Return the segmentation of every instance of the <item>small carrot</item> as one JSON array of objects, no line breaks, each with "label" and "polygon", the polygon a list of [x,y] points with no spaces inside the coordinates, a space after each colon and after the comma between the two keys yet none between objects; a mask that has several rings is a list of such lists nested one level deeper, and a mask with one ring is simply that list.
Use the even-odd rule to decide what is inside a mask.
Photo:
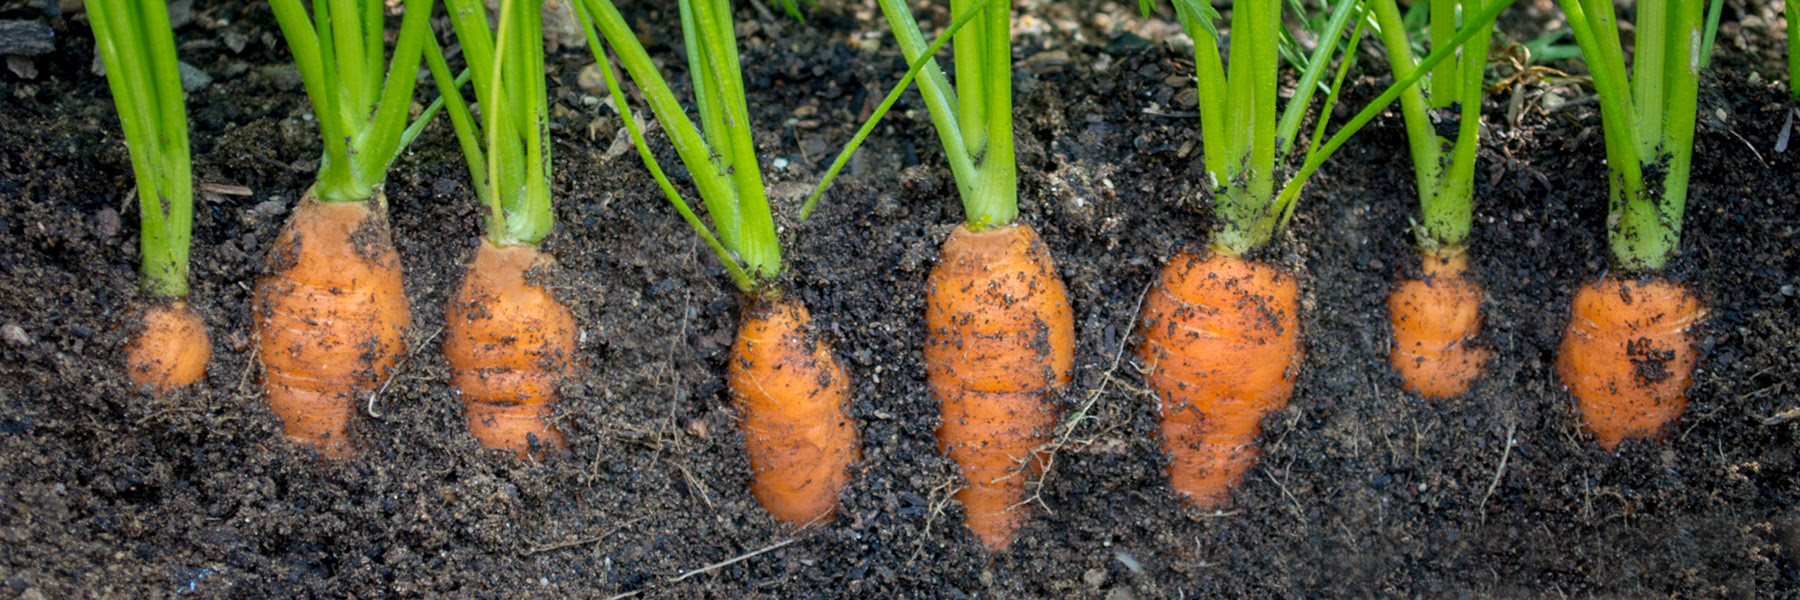
[{"label": "small carrot", "polygon": [[954,229],[927,281],[927,339],[924,351],[929,385],[942,404],[942,422],[937,432],[940,447],[960,465],[967,485],[956,495],[967,511],[967,525],[992,549],[1006,548],[1029,516],[1022,505],[1027,481],[1037,476],[1042,468],[1036,450],[1049,441],[1058,413],[1049,396],[1069,384],[1073,358],[1073,321],[1068,297],[1047,248],[1030,225],[1016,223],[975,233],[965,225]]},{"label": "small carrot", "polygon": [[1283,409],[1290,398],[1302,353],[1298,343],[1298,287],[1295,280],[1269,265],[1215,252],[1204,254],[1182,252],[1166,268],[1144,300],[1140,321],[1146,340],[1138,353],[1149,369],[1146,379],[1159,398],[1171,485],[1201,508],[1220,507],[1259,453],[1254,443],[1266,414]]},{"label": "small carrot", "polygon": [[452,382],[462,393],[470,430],[485,447],[510,449],[523,458],[529,455],[532,444],[558,451],[567,448],[562,436],[550,423],[550,403],[570,366],[576,343],[577,329],[573,314],[542,287],[527,280],[528,273],[553,270],[555,261],[529,244],[501,247],[484,238],[468,268],[463,284],[449,305],[443,351],[452,371]]},{"label": "small carrot", "polygon": [[120,0],[89,7],[89,18],[131,159],[140,218],[141,288],[150,301],[134,324],[138,326],[126,348],[127,375],[134,385],[162,395],[203,378],[212,351],[204,322],[191,310],[187,300],[190,246],[192,240],[193,192],[188,127],[174,40],[165,3],[160,0]]},{"label": "small carrot", "polygon": [[372,202],[319,202],[307,194],[274,244],[269,261],[269,272],[257,280],[253,309],[258,352],[264,368],[262,380],[271,409],[282,419],[286,435],[295,442],[316,447],[329,458],[345,458],[352,452],[346,432],[360,395],[380,383],[395,364],[404,346],[403,335],[411,323],[401,278],[401,268],[385,216],[385,199],[378,195]]},{"label": "small carrot", "polygon": [[848,476],[847,467],[860,456],[859,434],[845,409],[849,396],[849,379],[826,343],[815,339],[808,330],[811,316],[802,304],[792,299],[769,300],[753,297],[741,318],[728,367],[728,382],[733,402],[742,416],[741,425],[752,471],[751,492],[776,518],[801,525],[831,514]]},{"label": "small carrot", "polygon": [[204,376],[212,352],[204,322],[191,309],[184,300],[151,305],[145,311],[142,318],[143,328],[127,347],[128,375],[135,386],[148,387],[160,394],[195,383]]},{"label": "small carrot", "polygon": [[1423,260],[1424,278],[1400,282],[1387,299],[1395,342],[1389,360],[1401,374],[1406,388],[1427,397],[1442,398],[1464,394],[1483,371],[1493,351],[1474,346],[1473,341],[1481,326],[1480,306],[1483,298],[1482,288],[1466,274],[1467,258],[1462,252],[1428,254]]},{"label": "small carrot", "polygon": [[1564,335],[1557,362],[1558,375],[1576,397],[1586,425],[1607,450],[1615,449],[1624,438],[1654,437],[1681,414],[1688,403],[1683,393],[1690,384],[1698,357],[1692,330],[1708,313],[1699,300],[1685,285],[1659,278],[1632,279],[1605,277],[1581,288],[1573,302],[1570,321]]}]

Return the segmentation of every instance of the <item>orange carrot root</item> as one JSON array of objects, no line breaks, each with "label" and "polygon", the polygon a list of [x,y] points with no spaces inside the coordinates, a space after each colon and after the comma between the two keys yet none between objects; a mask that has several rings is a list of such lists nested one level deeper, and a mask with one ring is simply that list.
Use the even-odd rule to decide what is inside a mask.
[{"label": "orange carrot root", "polygon": [[192,384],[204,377],[211,354],[211,347],[205,323],[190,308],[184,300],[149,305],[142,317],[143,328],[127,347],[128,376],[136,388],[148,387],[158,396]]},{"label": "orange carrot root", "polygon": [[528,273],[556,268],[554,259],[530,246],[498,247],[484,238],[471,262],[461,287],[448,304],[444,353],[452,372],[452,383],[462,392],[469,429],[484,447],[511,450],[521,458],[529,458],[532,444],[559,452],[567,448],[563,437],[551,424],[551,404],[561,380],[569,371],[576,344],[577,329],[573,313],[555,300],[548,290],[527,280]]},{"label": "orange carrot root", "polygon": [[401,268],[385,216],[385,200],[379,196],[368,202],[320,203],[309,193],[300,202],[280,236],[274,242],[267,273],[258,279],[253,312],[258,352],[263,365],[262,383],[272,410],[283,422],[286,436],[295,443],[316,447],[327,458],[347,458],[353,451],[345,432],[364,395],[385,379],[404,349],[404,334],[412,322],[402,285]]},{"label": "orange carrot root", "polygon": [[752,299],[741,318],[728,367],[728,386],[739,414],[752,472],[751,492],[773,516],[793,524],[806,524],[830,515],[849,476],[848,466],[860,457],[860,435],[846,410],[849,394],[849,379],[826,343],[810,335],[810,314],[798,300],[786,298],[778,300]]},{"label": "orange carrot root", "polygon": [[1049,441],[1057,420],[1057,408],[1049,397],[1069,384],[1073,359],[1073,322],[1068,296],[1047,249],[1033,228],[1017,223],[976,233],[960,225],[946,241],[928,280],[927,316],[928,337],[924,351],[930,387],[941,403],[942,423],[936,433],[942,450],[959,464],[967,484],[956,496],[967,511],[967,525],[989,547],[996,550],[1008,547],[1030,515],[1024,501],[1027,481],[1040,475],[1042,466],[1036,451]]},{"label": "orange carrot root", "polygon": [[1298,284],[1271,265],[1213,253],[1200,255],[1184,252],[1171,261],[1144,300],[1140,321],[1146,339],[1138,354],[1150,369],[1146,379],[1159,398],[1171,486],[1200,508],[1214,508],[1228,503],[1231,490],[1260,454],[1255,442],[1266,414],[1283,409],[1290,398],[1302,354],[1298,342]]},{"label": "orange carrot root", "polygon": [[1608,451],[1615,449],[1624,438],[1654,438],[1683,412],[1688,401],[1682,394],[1691,383],[1698,355],[1692,329],[1704,320],[1707,312],[1697,297],[1684,285],[1655,277],[1634,281],[1605,276],[1579,290],[1572,304],[1570,323],[1564,333],[1556,367],[1561,378],[1575,396],[1587,427]]},{"label": "orange carrot root", "polygon": [[1474,346],[1473,342],[1481,327],[1480,307],[1484,294],[1480,286],[1466,274],[1467,257],[1460,252],[1427,255],[1423,260],[1425,278],[1405,281],[1396,286],[1387,300],[1395,342],[1390,354],[1391,363],[1401,373],[1406,388],[1428,398],[1448,398],[1466,393],[1475,379],[1484,372],[1491,350]]}]

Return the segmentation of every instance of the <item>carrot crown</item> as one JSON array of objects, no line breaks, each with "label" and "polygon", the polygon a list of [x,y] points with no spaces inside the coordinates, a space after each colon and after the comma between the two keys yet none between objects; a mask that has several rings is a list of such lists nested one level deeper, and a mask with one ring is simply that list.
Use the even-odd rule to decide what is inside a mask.
[{"label": "carrot crown", "polygon": [[[1427,252],[1463,246],[1470,234],[1472,219],[1474,165],[1478,148],[1480,110],[1483,97],[1484,72],[1492,33],[1491,23],[1462,44],[1460,58],[1440,62],[1425,80],[1427,90],[1412,85],[1403,90],[1400,100],[1413,162],[1423,218],[1416,231],[1418,245]],[[1373,0],[1372,7],[1393,74],[1400,76],[1417,69],[1401,14],[1394,0]],[[1428,34],[1433,48],[1446,47],[1457,31],[1456,15],[1478,12],[1485,4],[1484,0],[1430,0]],[[1454,142],[1438,136],[1426,108],[1445,108],[1460,101],[1460,120]],[[1426,7],[1425,3],[1414,3],[1415,8]],[[1451,156],[1447,165],[1443,159],[1446,153]]]},{"label": "carrot crown", "polygon": [[471,74],[482,120],[478,127],[434,38],[425,59],[446,105],[479,200],[490,209],[486,235],[491,242],[501,245],[537,245],[551,232],[554,223],[549,168],[551,150],[548,141],[548,103],[544,74],[541,5],[530,1],[506,0],[501,7],[497,32],[489,27],[486,8],[480,0],[446,0],[448,12]]},{"label": "carrot crown", "polygon": [[369,200],[386,177],[388,166],[431,116],[425,114],[409,128],[407,123],[421,52],[430,37],[431,0],[404,0],[404,14],[392,62],[384,75],[384,2],[380,0],[313,0],[311,17],[301,0],[270,0],[270,4],[296,63],[319,124],[324,150],[313,195],[323,202],[341,202]]},{"label": "carrot crown", "polygon": [[[782,270],[781,251],[752,138],[738,52],[727,0],[681,0],[679,6],[700,126],[693,124],[658,70],[611,0],[576,0],[576,10],[612,98],[644,162],[672,204],[718,256],[742,291],[753,292],[778,277]],[[717,230],[717,236],[705,226],[664,175],[634,119],[604,51],[609,45],[685,163]]]},{"label": "carrot crown", "polygon": [[[1594,81],[1599,98],[1610,178],[1609,241],[1614,260],[1625,270],[1641,271],[1661,269],[1678,245],[1690,174],[1697,108],[1698,73],[1707,53],[1702,47],[1703,3],[1689,0],[1642,0],[1637,4],[1636,43],[1631,71],[1627,71],[1612,3],[1594,0],[1560,0]],[[1664,173],[1659,185],[1647,185],[1645,171]]]},{"label": "carrot crown", "polygon": [[142,286],[155,297],[178,298],[187,295],[192,215],[192,182],[188,128],[173,35],[165,3],[161,0],[117,0],[89,3],[90,20],[127,142],[137,188],[141,222]]},{"label": "carrot crown", "polygon": [[[1245,0],[1234,4],[1229,63],[1222,59],[1218,46],[1217,12],[1202,0],[1173,0],[1184,30],[1194,39],[1204,160],[1215,203],[1216,227],[1210,239],[1214,251],[1237,256],[1264,245],[1292,215],[1296,200],[1307,179],[1356,132],[1439,64],[1451,58],[1459,46],[1490,26],[1499,13],[1515,0],[1498,0],[1466,19],[1463,27],[1406,74],[1397,73],[1394,83],[1321,145],[1327,120],[1321,116],[1300,168],[1276,190],[1277,164],[1287,164],[1301,120],[1351,18],[1357,22],[1320,114],[1330,115],[1365,25],[1362,3],[1345,0],[1330,6],[1330,17],[1309,60],[1305,64],[1298,89],[1278,122],[1275,109],[1282,0]],[[1154,8],[1154,0],[1139,0],[1146,14]]]}]

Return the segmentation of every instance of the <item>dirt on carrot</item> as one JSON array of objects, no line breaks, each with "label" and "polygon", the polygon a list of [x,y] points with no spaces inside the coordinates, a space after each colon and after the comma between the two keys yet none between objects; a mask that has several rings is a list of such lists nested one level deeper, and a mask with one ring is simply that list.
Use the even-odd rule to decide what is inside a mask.
[{"label": "dirt on carrot", "polygon": [[1060,412],[1052,396],[1068,385],[1073,361],[1072,316],[1065,288],[1047,246],[1030,225],[1015,223],[974,233],[962,224],[951,232],[927,281],[925,362],[932,394],[941,404],[941,423],[936,434],[943,451],[959,465],[965,484],[955,496],[967,512],[965,523],[987,547],[1000,550],[1010,546],[1031,512],[1025,491],[1043,470],[1038,450],[1049,442]]},{"label": "dirt on carrot", "polygon": [[411,319],[403,287],[400,260],[391,241],[383,196],[366,202],[320,203],[309,195],[301,199],[289,223],[272,245],[267,273],[257,279],[254,330],[264,392],[270,409],[282,420],[287,438],[296,443],[314,447],[329,458],[344,459],[355,451],[347,427],[359,410],[362,396],[383,382],[403,351]]},{"label": "dirt on carrot", "polygon": [[1557,374],[1575,397],[1587,428],[1607,450],[1615,450],[1623,438],[1656,438],[1683,413],[1688,403],[1685,393],[1691,384],[1698,357],[1695,330],[1703,325],[1708,311],[1685,285],[1658,278],[1634,280],[1628,277],[1608,276],[1580,289],[1572,302],[1570,319],[1557,358]]},{"label": "dirt on carrot", "polygon": [[801,525],[822,521],[831,515],[849,475],[849,468],[861,455],[859,425],[847,415],[851,384],[828,344],[819,341],[811,329],[811,317],[802,303],[790,298],[772,299],[748,299],[728,361],[728,385],[739,416],[751,472],[750,491],[773,516],[784,521]]},{"label": "dirt on carrot", "polygon": [[[257,388],[250,291],[269,247],[313,177],[320,143],[267,6],[249,1],[208,4],[177,32],[183,59],[216,79],[190,95],[198,181],[248,187],[251,195],[203,194],[196,204],[193,294],[217,344],[209,377],[164,399],[140,395],[121,369],[138,280],[130,169],[84,23],[13,6],[0,19],[40,19],[54,28],[59,52],[34,58],[37,80],[0,69],[0,291],[0,594],[76,597],[102,592],[145,597],[636,596],[632,598],[1042,597],[1103,598],[1360,596],[1367,597],[1782,597],[1800,586],[1800,526],[1791,492],[1800,488],[1800,421],[1771,419],[1800,406],[1800,297],[1782,291],[1800,280],[1800,153],[1772,151],[1791,110],[1762,2],[1728,2],[1715,64],[1724,76],[1706,86],[1685,245],[1672,271],[1710,306],[1687,410],[1659,443],[1627,440],[1612,454],[1592,442],[1553,365],[1575,291],[1607,270],[1604,149],[1596,106],[1578,84],[1519,84],[1487,105],[1470,268],[1490,296],[1478,344],[1495,350],[1487,374],[1459,399],[1410,395],[1390,365],[1386,299],[1395,281],[1421,276],[1409,224],[1412,175],[1398,113],[1378,119],[1303,194],[1289,232],[1264,256],[1300,281],[1302,365],[1289,407],[1265,419],[1261,455],[1223,513],[1191,511],[1168,485],[1157,411],[1132,352],[1139,304],[1165,261],[1208,227],[1188,98],[1193,52],[1129,16],[1136,3],[1025,2],[1017,44],[1021,213],[1031,216],[1067,285],[1075,332],[1074,368],[1031,517],[1007,552],[988,552],[961,527],[960,469],[937,449],[938,412],[923,363],[926,273],[959,211],[923,105],[909,94],[808,223],[781,223],[792,240],[790,288],[847,370],[864,444],[831,522],[797,531],[767,513],[747,488],[752,474],[728,391],[726,357],[739,324],[740,300],[629,152],[607,159],[620,122],[580,87],[586,50],[569,46],[549,66],[559,226],[543,247],[563,266],[551,288],[585,331],[557,404],[571,456],[531,465],[483,450],[471,436],[441,348],[447,303],[462,281],[482,223],[448,127],[436,122],[391,171],[389,216],[417,322],[396,375],[350,427],[364,454],[323,469],[286,441]],[[881,23],[859,17],[857,4],[828,2],[804,25],[760,17],[742,40],[752,112],[774,190],[808,189],[873,95],[877,100],[903,69]],[[1556,11],[1525,4],[1506,13],[1524,41],[1558,21]],[[674,7],[638,1],[621,9],[677,31]],[[1341,104],[1360,107],[1387,82],[1359,79]],[[680,69],[679,39],[655,40],[648,50]],[[798,202],[776,192],[776,214],[792,214]]]},{"label": "dirt on carrot", "polygon": [[557,268],[554,259],[533,247],[520,245],[500,247],[483,238],[471,259],[465,279],[449,302],[442,352],[452,372],[451,382],[461,393],[470,433],[485,447],[510,450],[523,459],[532,456],[533,446],[551,452],[564,452],[568,445],[553,425],[553,398],[572,364],[577,344],[578,328],[572,312],[533,279]]},{"label": "dirt on carrot", "polygon": [[205,376],[211,353],[211,345],[205,324],[199,316],[190,309],[184,300],[154,301],[142,310],[141,329],[126,348],[126,365],[130,381],[140,387],[146,387],[158,394],[166,394],[175,389],[191,385]]},{"label": "dirt on carrot", "polygon": [[1422,258],[1423,278],[1400,281],[1387,300],[1394,341],[1389,360],[1400,374],[1406,389],[1429,398],[1447,398],[1467,393],[1476,378],[1483,374],[1493,351],[1475,345],[1481,328],[1481,307],[1485,293],[1467,272],[1467,258],[1461,249],[1447,254],[1428,254]]}]

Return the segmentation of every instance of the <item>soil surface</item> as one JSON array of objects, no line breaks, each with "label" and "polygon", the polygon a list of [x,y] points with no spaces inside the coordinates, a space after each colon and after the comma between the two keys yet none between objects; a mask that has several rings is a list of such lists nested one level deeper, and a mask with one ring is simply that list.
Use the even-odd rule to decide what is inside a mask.
[{"label": "soil surface", "polygon": [[[1781,81],[1778,12],[1760,2],[1728,4],[1716,77],[1705,82],[1687,229],[1671,274],[1693,285],[1711,306],[1688,412],[1663,440],[1600,450],[1551,368],[1573,289],[1606,271],[1603,141],[1591,90],[1552,75],[1498,88],[1485,112],[1472,259],[1488,295],[1483,343],[1497,350],[1490,372],[1466,397],[1436,402],[1405,393],[1388,365],[1385,296],[1392,282],[1418,269],[1407,226],[1418,209],[1398,113],[1379,118],[1312,182],[1291,225],[1268,255],[1301,278],[1305,360],[1291,406],[1267,419],[1262,456],[1224,512],[1191,511],[1165,485],[1155,406],[1131,354],[1135,308],[1161,263],[1210,226],[1201,193],[1190,53],[1166,26],[1135,19],[1129,5],[1027,7],[1016,46],[1022,214],[1048,241],[1071,293],[1078,339],[1076,374],[1050,473],[1036,485],[1035,515],[1012,550],[988,554],[959,523],[956,468],[936,451],[937,404],[924,387],[922,281],[961,209],[922,104],[909,93],[807,224],[792,222],[799,198],[903,68],[871,6],[830,3],[806,25],[763,18],[746,2],[739,13],[758,147],[789,245],[793,288],[856,379],[853,408],[866,445],[834,521],[797,531],[770,518],[747,492],[748,468],[722,376],[740,305],[723,271],[670,209],[633,153],[615,143],[619,118],[580,85],[587,50],[569,46],[550,58],[558,227],[546,246],[565,267],[557,289],[582,322],[581,367],[561,391],[559,422],[573,454],[527,465],[470,439],[439,348],[444,309],[481,225],[448,123],[437,122],[393,168],[387,191],[415,318],[408,357],[353,427],[361,456],[336,465],[289,445],[260,395],[250,341],[249,290],[282,223],[317,171],[318,135],[273,20],[262,3],[226,2],[197,7],[178,35],[184,58],[215,78],[189,97],[199,182],[192,297],[211,329],[217,352],[203,385],[162,400],[131,390],[119,365],[136,306],[137,227],[127,156],[82,14],[45,15],[39,3],[8,3],[0,18],[39,20],[54,27],[58,52],[29,60],[36,77],[0,77],[0,597],[584,597],[695,598],[1684,597],[1800,597],[1800,421],[1764,424],[1800,403],[1800,148],[1775,150],[1795,109]],[[627,4],[675,82],[686,78],[672,11]],[[1388,80],[1366,55],[1337,120],[1375,95]],[[1516,14],[1535,32],[1556,15],[1540,3]],[[665,167],[678,164],[658,134]]]}]

